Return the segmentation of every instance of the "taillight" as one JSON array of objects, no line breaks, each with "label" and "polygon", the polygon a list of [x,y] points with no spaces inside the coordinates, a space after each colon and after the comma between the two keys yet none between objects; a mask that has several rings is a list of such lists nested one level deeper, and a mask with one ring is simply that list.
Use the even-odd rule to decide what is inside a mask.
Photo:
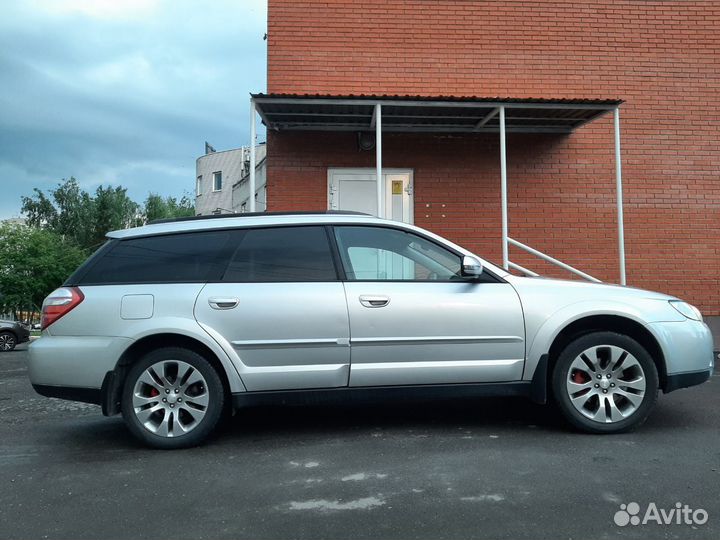
[{"label": "taillight", "polygon": [[77,306],[84,300],[84,296],[81,290],[76,287],[64,287],[54,290],[44,301],[42,307],[41,329],[45,329]]}]

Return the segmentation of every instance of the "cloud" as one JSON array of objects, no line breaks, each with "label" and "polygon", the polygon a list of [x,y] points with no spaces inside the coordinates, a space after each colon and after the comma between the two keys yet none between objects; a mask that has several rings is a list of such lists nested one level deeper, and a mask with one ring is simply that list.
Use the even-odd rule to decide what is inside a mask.
[{"label": "cloud", "polygon": [[56,15],[80,14],[85,16],[102,19],[131,19],[151,15],[158,8],[159,0],[34,0],[32,3],[36,10]]},{"label": "cloud", "polygon": [[266,29],[266,0],[219,0],[202,5],[190,0],[83,1],[79,0],[14,0],[4,5],[4,16],[0,21],[0,72],[4,73],[0,91],[0,219],[19,214],[21,194],[29,194],[33,187],[52,188],[61,178],[73,175],[89,189],[108,182],[125,185],[136,200],[143,200],[149,191],[176,196],[193,189],[195,160],[202,152],[205,139],[221,150],[249,143],[248,93],[265,90],[266,42],[261,39]]}]

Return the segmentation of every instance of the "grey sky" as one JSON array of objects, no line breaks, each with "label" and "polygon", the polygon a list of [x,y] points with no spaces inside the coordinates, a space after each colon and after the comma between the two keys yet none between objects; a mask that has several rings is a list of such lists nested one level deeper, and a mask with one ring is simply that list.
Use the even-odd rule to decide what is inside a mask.
[{"label": "grey sky", "polygon": [[220,150],[249,143],[248,92],[265,91],[266,57],[266,0],[214,0],[210,3],[187,0],[4,0],[0,31],[0,219],[20,215],[20,195],[32,193],[32,187],[51,188],[63,177],[75,176],[84,188],[92,191],[100,184],[120,184],[128,188],[132,198],[141,202],[149,191],[178,196],[194,189],[195,159],[203,153],[205,139]]}]

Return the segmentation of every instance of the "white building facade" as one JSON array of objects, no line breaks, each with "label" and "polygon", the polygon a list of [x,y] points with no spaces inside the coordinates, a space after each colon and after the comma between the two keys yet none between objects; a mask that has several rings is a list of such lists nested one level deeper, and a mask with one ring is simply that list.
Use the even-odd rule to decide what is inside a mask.
[{"label": "white building facade", "polygon": [[[249,146],[223,151],[210,151],[196,160],[195,210],[197,215],[239,213],[249,210],[249,190],[248,181],[249,173],[250,151]],[[257,163],[256,168],[256,211],[264,211],[266,207],[265,171],[266,167],[266,147],[264,143],[256,146]]]},{"label": "white building facade", "polygon": [[[250,211],[250,195],[249,178],[250,156],[249,148],[243,148],[246,153],[245,158],[245,165],[242,178],[232,186],[232,207],[236,213],[242,213]],[[256,172],[255,207],[255,211],[260,212],[265,211],[267,207],[266,174],[266,144],[256,146]]]}]

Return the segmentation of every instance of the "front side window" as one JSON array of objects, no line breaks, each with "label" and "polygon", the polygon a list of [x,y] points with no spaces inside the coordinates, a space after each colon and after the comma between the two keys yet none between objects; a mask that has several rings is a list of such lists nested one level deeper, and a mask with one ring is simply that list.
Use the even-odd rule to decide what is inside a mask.
[{"label": "front side window", "polygon": [[219,171],[213,173],[213,191],[221,191],[222,189],[222,173],[223,172]]},{"label": "front side window", "polygon": [[327,236],[324,227],[308,226],[306,227],[282,227],[259,229],[249,229],[244,232],[225,274],[223,280],[229,282],[313,282],[336,281],[337,277]]},{"label": "front side window", "polygon": [[461,279],[461,258],[454,253],[420,236],[400,230],[380,227],[367,227],[339,226],[334,229],[341,259],[348,279],[356,281],[375,281],[400,280],[417,281],[448,281]]},{"label": "front side window", "polygon": [[223,251],[231,234],[226,231],[218,231],[156,236],[117,241],[88,271],[82,278],[80,284],[159,283],[180,283],[203,282],[209,279],[218,279],[227,264],[227,259],[223,257]]}]

